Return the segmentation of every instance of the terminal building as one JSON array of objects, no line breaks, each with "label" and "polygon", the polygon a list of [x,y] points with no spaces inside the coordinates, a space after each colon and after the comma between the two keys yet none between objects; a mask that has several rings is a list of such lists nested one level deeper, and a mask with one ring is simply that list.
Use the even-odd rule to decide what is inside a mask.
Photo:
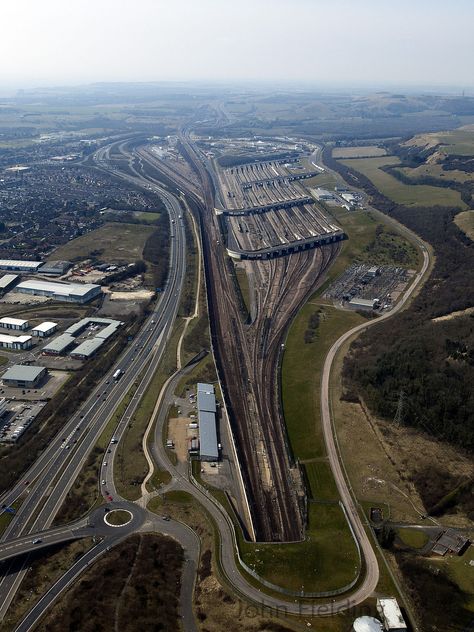
[{"label": "terminal building", "polygon": [[18,330],[25,330],[28,328],[29,324],[27,320],[20,319],[7,317],[0,318],[0,327],[5,329]]},{"label": "terminal building", "polygon": [[197,403],[200,441],[199,442],[199,452],[200,460],[213,462],[219,460],[219,453],[217,435],[216,412],[216,405],[214,389],[212,384],[199,383],[197,387]]},{"label": "terminal building", "polygon": [[42,261],[33,261],[11,260],[0,260],[0,270],[8,270],[20,272],[27,272],[32,273],[36,272],[41,265],[42,265]]},{"label": "terminal building", "polygon": [[38,280],[28,280],[18,284],[14,290],[16,292],[51,298],[58,301],[73,302],[83,304],[88,302],[100,295],[102,291],[100,285],[88,284],[62,283]]},{"label": "terminal building", "polygon": [[34,366],[14,365],[3,374],[2,378],[4,386],[23,388],[35,388],[44,380],[47,375],[47,369],[44,367]]},{"label": "terminal building", "polygon": [[32,337],[28,335],[15,336],[4,334],[0,334],[0,348],[21,350],[30,349],[32,346]]}]

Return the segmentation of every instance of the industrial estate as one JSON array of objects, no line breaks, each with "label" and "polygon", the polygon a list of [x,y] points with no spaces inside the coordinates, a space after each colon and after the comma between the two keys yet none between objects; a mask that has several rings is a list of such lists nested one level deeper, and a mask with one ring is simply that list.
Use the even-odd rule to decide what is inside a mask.
[{"label": "industrial estate", "polygon": [[[446,417],[460,414],[453,399],[443,408],[443,430],[435,432],[426,383],[431,355],[442,354],[433,338],[429,349],[425,329],[415,329],[421,313],[449,352],[444,379],[466,379],[460,368],[472,357],[471,349],[451,327],[472,315],[468,290],[461,299],[451,284],[448,308],[435,294],[453,272],[444,261],[417,205],[394,201],[382,184],[391,176],[409,200],[409,173],[427,153],[426,143],[414,159],[416,138],[396,129],[385,139],[374,122],[369,140],[358,136],[350,104],[341,99],[351,132],[303,132],[291,118],[268,122],[268,102],[255,96],[254,110],[242,112],[243,96],[180,98],[172,93],[155,123],[144,123],[155,105],[126,106],[127,118],[97,132],[53,132],[36,140],[30,155],[20,147],[2,154],[0,188],[2,232],[0,270],[0,495],[0,628],[19,630],[81,629],[84,603],[91,599],[92,625],[102,629],[94,617],[114,603],[115,629],[140,629],[119,626],[119,611],[143,600],[132,627],[209,632],[221,630],[380,632],[461,630],[437,625],[439,614],[428,595],[457,604],[456,625],[474,611],[472,530],[470,434],[450,426]],[[373,177],[373,160],[394,160]],[[142,617],[174,620],[155,628]],[[101,606],[87,590],[100,585]],[[473,248],[466,232],[457,248]],[[303,113],[314,106],[302,94]],[[390,174],[394,163],[400,171],[399,181]],[[152,554],[146,547],[160,534]],[[460,279],[468,276],[457,259]],[[117,593],[107,591],[113,576]],[[52,193],[40,185],[48,177]],[[429,477],[436,462],[435,485]]]}]

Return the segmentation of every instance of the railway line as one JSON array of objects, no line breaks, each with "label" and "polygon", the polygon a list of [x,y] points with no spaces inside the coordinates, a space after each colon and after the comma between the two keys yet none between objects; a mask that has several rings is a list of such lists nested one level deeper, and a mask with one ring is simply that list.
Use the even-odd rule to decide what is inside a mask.
[{"label": "railway line", "polygon": [[239,300],[221,238],[219,221],[214,211],[214,193],[212,180],[198,151],[185,131],[181,136],[181,142],[187,156],[201,180],[203,202],[200,206],[203,248],[208,294],[208,301],[214,350],[222,381],[233,430],[236,436],[256,538],[265,541],[296,541],[304,538],[304,489],[299,470],[291,457],[280,403],[279,370],[282,343],[290,322],[310,293],[314,291],[338,250],[338,244],[330,244],[319,249],[298,252],[287,258],[257,261],[252,264],[255,277],[255,313],[251,324],[245,323],[239,311]]}]

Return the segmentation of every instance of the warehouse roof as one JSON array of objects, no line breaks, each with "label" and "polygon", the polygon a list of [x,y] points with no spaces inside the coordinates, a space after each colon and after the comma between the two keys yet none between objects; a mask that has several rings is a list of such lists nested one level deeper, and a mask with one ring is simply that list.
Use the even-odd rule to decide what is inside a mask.
[{"label": "warehouse roof", "polygon": [[3,289],[7,287],[12,283],[18,278],[18,275],[14,274],[5,274],[7,275],[3,275],[0,279],[0,289]]},{"label": "warehouse roof", "polygon": [[16,289],[23,290],[21,289],[36,291],[34,290],[49,292],[59,295],[72,296],[84,296],[93,289],[101,287],[93,284],[60,283],[56,282],[39,280],[28,280],[20,283],[16,286]]},{"label": "warehouse roof", "polygon": [[377,300],[378,299],[369,299],[357,298],[353,298],[353,299],[349,301],[349,305],[353,305],[351,306],[357,305],[369,307],[373,307]]},{"label": "warehouse roof", "polygon": [[27,320],[19,319],[8,317],[4,317],[0,319],[0,325],[13,325],[20,326],[28,325],[28,321]]},{"label": "warehouse roof", "polygon": [[406,624],[399,607],[397,600],[394,598],[383,598],[377,600],[377,608],[380,614],[385,619],[385,628],[388,630],[395,629],[397,630],[405,628],[406,630]]},{"label": "warehouse roof", "polygon": [[57,327],[58,323],[46,321],[38,325],[31,330],[32,331],[37,331],[46,332],[52,329],[53,328]]},{"label": "warehouse roof", "polygon": [[32,381],[34,380],[45,371],[45,367],[37,366],[13,365],[3,374],[2,378],[3,380],[7,379],[19,381]]},{"label": "warehouse roof", "polygon": [[214,393],[214,387],[212,384],[202,383],[198,383],[197,386],[197,391],[199,392],[210,393]]},{"label": "warehouse roof", "polygon": [[20,267],[27,268],[32,270],[36,270],[42,263],[41,261],[34,261],[12,260],[0,260],[0,268],[13,267]]},{"label": "warehouse roof", "polygon": [[50,352],[60,353],[66,349],[72,344],[76,341],[74,337],[66,333],[58,336],[51,341],[43,347],[43,352]]},{"label": "warehouse roof", "polygon": [[200,454],[203,456],[217,459],[219,455],[218,451],[217,434],[215,414],[204,411],[199,411]]},{"label": "warehouse roof", "polygon": [[106,318],[94,317],[90,317],[88,318],[84,318],[79,321],[75,323],[65,330],[65,332],[70,334],[75,335],[84,329],[90,324],[114,325],[117,327],[123,324],[124,322]]},{"label": "warehouse roof", "polygon": [[216,411],[216,404],[215,395],[211,393],[201,392],[203,391],[198,391],[197,396],[197,407],[199,411],[205,411],[215,413]]},{"label": "warehouse roof", "polygon": [[0,342],[7,343],[13,343],[15,342],[20,343],[24,343],[32,339],[30,335],[24,335],[16,336],[5,334],[0,334]]},{"label": "warehouse roof", "polygon": [[92,356],[104,343],[106,340],[95,337],[87,340],[82,343],[72,351],[71,350],[71,355],[78,355],[88,357]]},{"label": "warehouse roof", "polygon": [[121,324],[121,323],[117,321],[117,322],[111,324],[106,327],[102,330],[97,333],[95,337],[101,339],[106,339],[113,335],[117,330]]}]

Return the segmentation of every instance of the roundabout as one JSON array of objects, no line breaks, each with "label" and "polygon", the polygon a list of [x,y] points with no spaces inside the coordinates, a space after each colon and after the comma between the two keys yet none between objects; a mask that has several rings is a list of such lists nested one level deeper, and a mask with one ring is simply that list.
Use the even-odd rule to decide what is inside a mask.
[{"label": "roundabout", "polygon": [[118,527],[122,527],[128,525],[133,519],[133,514],[129,510],[123,509],[113,509],[104,514],[104,521],[108,526],[117,528]]}]

